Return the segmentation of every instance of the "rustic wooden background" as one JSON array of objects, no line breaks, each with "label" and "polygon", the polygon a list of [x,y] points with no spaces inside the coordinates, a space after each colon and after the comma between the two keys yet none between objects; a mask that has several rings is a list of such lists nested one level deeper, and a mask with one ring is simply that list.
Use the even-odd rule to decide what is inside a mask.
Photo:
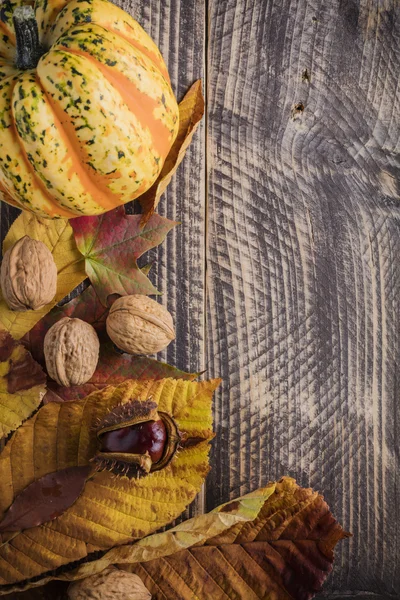
[{"label": "rustic wooden background", "polygon": [[[190,512],[206,510],[283,475],[293,475],[299,483],[322,491],[338,519],[355,536],[339,546],[335,569],[319,599],[394,599],[400,597],[399,399],[398,394],[400,279],[400,89],[400,2],[394,0],[118,0],[138,20],[159,45],[169,67],[173,85],[179,99],[194,80],[202,76],[207,96],[207,115],[184,162],[159,206],[160,213],[183,222],[156,253],[157,263],[152,275],[177,323],[178,339],[161,357],[180,367],[223,377],[223,384],[215,399],[215,438],[210,475],[204,492]],[[1,230],[3,237],[16,211],[2,205]]]}]

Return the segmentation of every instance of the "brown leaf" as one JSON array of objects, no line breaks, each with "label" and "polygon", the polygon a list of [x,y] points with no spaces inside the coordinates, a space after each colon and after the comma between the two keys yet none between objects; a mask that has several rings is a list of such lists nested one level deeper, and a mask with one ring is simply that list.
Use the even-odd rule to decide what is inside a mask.
[{"label": "brown leaf", "polygon": [[90,466],[85,465],[66,468],[46,475],[30,484],[17,496],[0,523],[0,533],[19,531],[38,526],[55,519],[74,503],[81,493],[91,470]]},{"label": "brown leaf", "polygon": [[[338,541],[348,536],[335,520],[322,496],[312,490],[300,488],[293,479],[285,478],[274,485],[274,491],[266,500],[256,519],[247,523],[240,522],[217,535],[199,542],[192,540],[189,548],[170,555],[162,553],[162,557],[132,565],[120,564],[119,567],[138,575],[153,595],[153,600],[191,600],[194,596],[199,600],[234,600],[257,600],[261,598],[275,598],[279,600],[309,600],[321,589],[326,578],[332,569],[334,548]],[[228,506],[230,512],[239,509],[236,501],[217,509],[225,515]],[[117,561],[118,549],[114,549],[114,557]]]},{"label": "brown leaf", "polygon": [[159,177],[150,189],[138,198],[143,210],[142,221],[142,225],[146,224],[152,215],[162,195],[169,184],[180,163],[181,163],[204,113],[204,99],[202,93],[202,87],[201,80],[197,80],[191,87],[179,105],[179,117],[180,121],[178,135],[167,157]]},{"label": "brown leaf", "polygon": [[52,325],[63,317],[78,318],[90,323],[96,330],[102,340],[108,340],[101,344],[99,360],[96,371],[89,382],[81,386],[64,387],[52,382],[48,382],[48,391],[43,401],[45,403],[53,401],[59,402],[82,398],[96,390],[102,389],[108,385],[121,383],[127,379],[146,380],[158,380],[168,377],[176,379],[194,380],[200,374],[196,373],[191,374],[154,359],[123,354],[117,351],[105,335],[105,323],[109,310],[102,305],[93,287],[89,286],[83,293],[61,307],[56,307],[42,319],[24,338],[25,345],[32,353],[35,359],[44,365],[44,357],[43,350],[44,338],[48,330]]},{"label": "brown leaf", "polygon": [[60,402],[80,399],[97,390],[103,389],[109,385],[117,385],[128,379],[157,381],[169,377],[176,379],[193,380],[199,377],[197,373],[192,374],[185,372],[165,363],[149,358],[122,354],[114,349],[111,343],[101,344],[99,360],[96,371],[89,382],[80,386],[64,387],[52,382],[48,382],[48,389],[43,401],[44,405],[48,402]]},{"label": "brown leaf", "polygon": [[24,352],[22,356],[17,360],[10,360],[10,368],[8,374],[6,375],[7,381],[7,390],[10,394],[14,394],[19,391],[23,390],[27,390],[35,386],[42,385],[46,382],[46,377],[40,365],[32,357],[29,352]]},{"label": "brown leaf", "polygon": [[10,357],[13,350],[17,344],[16,340],[8,333],[0,330],[0,362],[4,362]]},{"label": "brown leaf", "polygon": [[0,330],[0,437],[6,436],[11,431],[15,429],[37,409],[45,393],[46,376],[41,367],[32,357],[22,344],[13,339],[8,332]]}]

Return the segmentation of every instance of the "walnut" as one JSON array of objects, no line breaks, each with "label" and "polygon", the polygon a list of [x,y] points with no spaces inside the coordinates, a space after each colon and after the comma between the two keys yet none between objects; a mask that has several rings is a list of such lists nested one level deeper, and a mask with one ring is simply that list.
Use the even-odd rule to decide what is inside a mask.
[{"label": "walnut", "polygon": [[24,236],[13,245],[5,254],[2,261],[0,278],[3,297],[10,309],[17,311],[38,310],[53,300],[56,293],[57,281],[57,268],[51,252],[43,242]]},{"label": "walnut", "polygon": [[152,597],[140,578],[136,575],[131,573],[113,568],[109,568],[98,574],[90,576],[83,580],[78,581],[71,584],[68,589],[68,596],[70,600],[150,600]]},{"label": "walnut", "polygon": [[65,317],[53,325],[46,334],[44,341],[44,349],[47,371],[50,377],[63,386],[79,385],[85,383],[92,377],[97,365],[99,353],[99,340],[93,326],[79,319]]},{"label": "walnut", "polygon": [[154,354],[162,350],[175,338],[175,334],[172,316],[164,307],[148,297],[143,295],[132,295],[121,297],[115,301],[110,310],[106,323],[107,332],[112,341],[122,350],[131,354]]}]

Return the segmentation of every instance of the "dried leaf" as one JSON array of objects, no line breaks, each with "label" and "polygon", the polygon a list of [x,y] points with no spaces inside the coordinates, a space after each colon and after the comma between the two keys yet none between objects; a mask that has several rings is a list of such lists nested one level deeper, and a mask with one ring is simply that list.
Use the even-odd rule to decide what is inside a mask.
[{"label": "dried leaf", "polygon": [[[348,536],[335,520],[322,496],[312,490],[300,488],[293,479],[283,478],[275,487],[255,520],[247,523],[240,523],[187,549],[162,558],[121,567],[140,576],[155,599],[172,600],[178,596],[183,600],[195,598],[202,600],[221,600],[226,598],[248,600],[257,600],[261,598],[308,600],[320,591],[327,576],[331,572],[334,558],[333,551],[338,541]],[[219,510],[227,511],[226,506]]]},{"label": "dried leaf", "polygon": [[87,481],[82,494],[73,505],[51,523],[28,529],[9,540],[3,537],[0,547],[0,585],[10,584],[40,576],[61,566],[82,559],[95,550],[105,550],[116,545],[125,544],[145,536],[175,519],[194,498],[200,488],[209,469],[208,461],[209,443],[212,436],[211,398],[220,381],[197,382],[166,379],[159,381],[127,381],[116,387],[110,386],[81,400],[61,404],[50,403],[43,407],[17,430],[0,455],[0,517],[10,506],[18,494],[34,481],[49,473],[70,467],[88,465],[98,449],[95,425],[116,407],[136,399],[143,401],[151,397],[161,411],[173,416],[180,430],[188,437],[202,440],[194,446],[184,447],[165,468],[138,479],[116,476],[106,471],[99,472]]},{"label": "dried leaf", "polygon": [[9,310],[0,293],[0,327],[10,332],[15,339],[20,339],[58,302],[63,298],[85,279],[84,261],[76,245],[71,227],[67,221],[62,219],[54,220],[43,219],[24,211],[12,225],[4,241],[3,248],[3,254],[17,241],[27,234],[34,239],[44,242],[51,251],[58,269],[57,292],[54,301],[37,311],[16,312]]},{"label": "dried leaf", "polygon": [[71,225],[74,231],[76,243],[85,260],[86,272],[92,283],[102,303],[107,307],[108,296],[114,294],[124,295],[133,294],[158,294],[157,290],[151,283],[144,272],[138,267],[137,260],[143,253],[161,243],[169,231],[177,224],[155,213],[142,229],[140,225],[141,215],[126,215],[123,206],[97,217],[80,217],[72,220]]},{"label": "dried leaf", "polygon": [[82,564],[78,568],[61,575],[59,579],[70,581],[83,578],[100,572],[111,565],[118,564],[118,568],[124,568],[128,565],[132,565],[168,556],[195,545],[204,543],[210,538],[224,533],[236,524],[242,524],[248,521],[253,521],[258,515],[264,504],[275,491],[276,484],[270,484],[237,500],[235,511],[224,511],[224,505],[207,514],[200,515],[194,518],[184,521],[177,526],[165,532],[148,536],[133,544],[116,547],[97,560]]},{"label": "dried leaf", "polygon": [[0,330],[0,437],[5,436],[15,429],[37,409],[45,393],[46,376],[41,367],[35,362],[30,354],[21,343],[15,341],[8,332]]},{"label": "dried leaf", "polygon": [[43,400],[44,403],[54,401],[58,402],[81,399],[96,390],[102,389],[108,385],[116,385],[128,379],[145,380],[158,380],[169,377],[177,379],[193,380],[198,377],[198,373],[188,373],[162,362],[150,358],[121,354],[105,336],[105,325],[108,309],[101,304],[93,287],[89,286],[80,295],[61,307],[56,307],[44,317],[35,326],[24,338],[24,343],[37,361],[43,365],[45,364],[43,349],[44,338],[49,328],[62,317],[79,318],[93,325],[102,340],[106,340],[101,344],[99,360],[96,371],[91,379],[86,385],[67,387],[59,386],[54,382],[48,381],[48,390]]},{"label": "dried leaf", "polygon": [[34,527],[53,520],[59,516],[74,503],[81,493],[91,470],[89,465],[77,467],[70,467],[44,476],[30,484],[17,496],[0,523],[0,533],[19,531]]},{"label": "dried leaf", "polygon": [[179,115],[180,121],[178,135],[167,157],[162,170],[158,178],[151,188],[140,197],[139,200],[143,210],[142,224],[145,224],[153,214],[161,196],[169,184],[172,178],[183,158],[204,113],[204,99],[202,93],[201,81],[197,80],[191,87],[179,105]]},{"label": "dried leaf", "polygon": [[[336,522],[322,496],[312,490],[300,488],[293,479],[285,477],[280,481],[219,507],[210,513],[193,518],[166,532],[151,535],[133,544],[117,547],[95,561],[84,563],[77,568],[56,577],[63,581],[72,581],[98,573],[111,565],[138,575],[152,594],[153,600],[191,600],[195,597],[199,600],[257,600],[261,598],[307,600],[320,590],[332,567],[334,557],[333,551],[338,541],[348,536]],[[34,585],[43,585],[49,578],[37,581]]]},{"label": "dried leaf", "polygon": [[111,343],[101,345],[98,365],[95,373],[89,382],[80,386],[65,387],[58,385],[54,382],[49,382],[47,392],[43,400],[44,403],[70,401],[83,398],[94,391],[103,389],[108,385],[118,385],[127,379],[144,380],[160,380],[168,377],[176,379],[193,380],[199,377],[197,373],[193,374],[187,373],[165,363],[145,357],[138,357],[118,352]]}]

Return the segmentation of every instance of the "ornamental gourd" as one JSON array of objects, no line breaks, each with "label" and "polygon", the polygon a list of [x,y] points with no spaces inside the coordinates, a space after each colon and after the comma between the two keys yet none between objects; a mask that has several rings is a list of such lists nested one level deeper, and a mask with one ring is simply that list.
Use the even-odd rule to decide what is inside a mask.
[{"label": "ornamental gourd", "polygon": [[36,0],[34,7],[20,1],[2,3],[0,11],[0,198],[6,202],[45,217],[71,217],[100,214],[136,198],[146,191],[157,178],[178,131],[179,117],[177,102],[172,91],[166,66],[156,45],[133,18],[116,6],[105,0]]}]

